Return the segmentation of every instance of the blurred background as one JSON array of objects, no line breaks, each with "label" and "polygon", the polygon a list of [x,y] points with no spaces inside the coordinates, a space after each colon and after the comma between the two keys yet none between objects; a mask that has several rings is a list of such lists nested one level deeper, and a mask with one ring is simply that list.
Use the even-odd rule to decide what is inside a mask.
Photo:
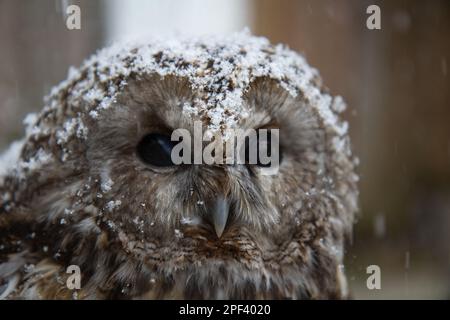
[{"label": "blurred background", "polygon": [[[65,78],[69,65],[78,66],[87,56],[117,40],[143,35],[179,32],[190,34],[218,34],[239,31],[248,26],[254,34],[266,36],[274,43],[282,42],[305,55],[308,61],[318,69],[332,93],[342,95],[350,106],[344,115],[350,123],[354,151],[360,158],[361,193],[360,204],[361,208],[352,242],[348,245],[346,267],[350,287],[355,299],[450,299],[450,30],[450,1],[391,0],[387,1],[363,0],[191,0],[187,1],[161,0],[146,1],[142,0],[63,1],[51,0],[0,0],[0,153],[12,141],[24,135],[22,120],[27,113],[41,109],[43,96],[49,93],[50,88]],[[81,30],[67,30],[66,25],[66,7],[74,3],[81,7]],[[381,10],[381,30],[370,30],[366,28],[367,6],[377,4]],[[381,290],[368,290],[366,267],[374,264],[381,267]]]}]

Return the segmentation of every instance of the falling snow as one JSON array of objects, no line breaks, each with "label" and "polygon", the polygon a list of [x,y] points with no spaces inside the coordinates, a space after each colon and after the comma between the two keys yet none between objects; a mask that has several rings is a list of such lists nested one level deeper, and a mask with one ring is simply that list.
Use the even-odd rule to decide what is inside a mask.
[{"label": "falling snow", "polygon": [[175,237],[178,239],[180,239],[184,237],[183,233],[178,229],[175,229]]},{"label": "falling snow", "polygon": [[120,205],[123,203],[119,200],[111,200],[113,201],[109,201],[106,205],[106,209],[110,212],[111,212],[117,208],[121,206]]}]

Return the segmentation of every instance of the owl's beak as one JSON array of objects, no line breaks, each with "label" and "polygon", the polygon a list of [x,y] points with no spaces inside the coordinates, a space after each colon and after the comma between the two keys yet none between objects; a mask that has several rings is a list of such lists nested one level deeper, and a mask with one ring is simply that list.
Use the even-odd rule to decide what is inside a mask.
[{"label": "owl's beak", "polygon": [[224,230],[228,219],[229,211],[229,202],[225,198],[221,196],[216,199],[215,205],[214,209],[212,213],[212,219],[216,234],[217,234],[218,238],[220,238],[223,233]]}]

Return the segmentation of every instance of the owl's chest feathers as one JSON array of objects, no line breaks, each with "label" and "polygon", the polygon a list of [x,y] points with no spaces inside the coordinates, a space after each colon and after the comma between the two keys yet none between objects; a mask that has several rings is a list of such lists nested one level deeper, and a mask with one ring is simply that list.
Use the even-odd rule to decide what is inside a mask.
[{"label": "owl's chest feathers", "polygon": [[[90,299],[105,298],[184,299],[291,299],[341,297],[341,290],[336,273],[340,261],[314,245],[313,237],[318,236],[310,234],[308,242],[293,239],[275,250],[267,248],[261,248],[250,241],[230,241],[229,246],[210,242],[199,244],[183,238],[165,246],[150,243],[146,247],[139,241],[134,241],[124,234],[116,235],[103,231],[98,234],[85,234],[73,233],[67,232],[53,232],[57,237],[43,247],[45,251],[36,248],[25,251],[14,261],[19,278],[8,276],[8,280],[17,287],[10,297],[60,299],[85,298]],[[81,289],[69,290],[68,281],[73,274],[67,270],[70,265],[80,266]]]},{"label": "owl's chest feathers", "polygon": [[78,289],[70,286],[73,281],[73,276],[67,269],[48,260],[42,260],[31,270],[21,272],[20,281],[15,277],[10,279],[12,285],[17,285],[10,298],[42,299],[181,299],[294,299],[311,298],[310,285],[303,276],[293,269],[283,276],[274,274],[270,275],[267,270],[256,271],[244,270],[238,266],[215,266],[194,267],[173,272],[169,274],[158,274],[135,270],[133,276],[117,281],[117,269],[114,274],[109,274],[101,268],[86,281],[81,280],[83,285]]},{"label": "owl's chest feathers", "polygon": [[[322,259],[314,259],[317,265],[313,267],[309,262],[292,261],[277,262],[276,267],[267,262],[254,263],[252,267],[241,262],[230,260],[199,259],[179,266],[174,262],[149,265],[121,254],[112,254],[109,249],[108,252],[79,252],[80,256],[71,261],[85,261],[80,267],[81,285],[80,289],[71,289],[70,284],[73,280],[73,273],[68,270],[68,263],[57,263],[53,260],[26,253],[20,256],[18,264],[22,263],[21,267],[16,266],[21,280],[16,283],[17,288],[11,297],[30,298],[63,299],[83,298],[92,299],[112,298],[129,299],[278,299],[297,299],[323,297],[340,297],[340,289],[332,269],[336,266],[332,260],[328,265],[321,264]],[[328,279],[326,284],[321,283],[313,275],[319,273]],[[11,282],[17,278],[10,277]]]},{"label": "owl's chest feathers", "polygon": [[[22,265],[17,268],[20,278],[15,293],[17,297],[26,298],[69,299],[76,297],[91,299],[104,298],[185,299],[292,299],[325,297],[340,297],[340,289],[336,274],[336,268],[340,261],[319,248],[315,248],[314,239],[319,237],[318,228],[302,228],[296,236],[283,244],[272,247],[264,247],[241,235],[227,241],[209,241],[206,236],[194,239],[195,235],[187,233],[181,239],[174,239],[170,242],[158,243],[141,241],[130,234],[118,231],[113,232],[107,225],[97,225],[95,219],[88,216],[75,223],[42,224],[42,233],[37,228],[32,248],[27,249],[33,254],[24,255]],[[69,289],[67,282],[72,274],[67,272],[70,265],[80,266],[81,289]],[[46,243],[40,243],[38,239],[45,239]]]}]

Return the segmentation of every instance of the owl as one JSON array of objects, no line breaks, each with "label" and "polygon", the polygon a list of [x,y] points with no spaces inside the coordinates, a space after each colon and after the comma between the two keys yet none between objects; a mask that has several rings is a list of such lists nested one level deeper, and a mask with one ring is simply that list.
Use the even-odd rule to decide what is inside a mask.
[{"label": "owl", "polygon": [[[71,68],[66,80],[51,90],[41,112],[25,117],[26,133],[23,139],[12,144],[2,157],[0,181],[0,297],[4,299],[342,299],[349,297],[343,265],[344,247],[351,235],[358,199],[356,159],[351,152],[347,123],[339,116],[346,107],[341,97],[331,95],[323,85],[317,71],[308,65],[303,57],[283,45],[273,45],[266,39],[244,31],[224,36],[178,37],[121,43],[97,52],[78,69]],[[232,129],[278,128],[280,162],[276,174],[264,174],[264,166],[257,164],[174,164],[170,155],[175,145],[170,134],[179,127],[191,133],[195,122],[200,122],[207,132],[226,138],[224,133]],[[70,286],[73,265],[79,270],[79,286]]]}]

